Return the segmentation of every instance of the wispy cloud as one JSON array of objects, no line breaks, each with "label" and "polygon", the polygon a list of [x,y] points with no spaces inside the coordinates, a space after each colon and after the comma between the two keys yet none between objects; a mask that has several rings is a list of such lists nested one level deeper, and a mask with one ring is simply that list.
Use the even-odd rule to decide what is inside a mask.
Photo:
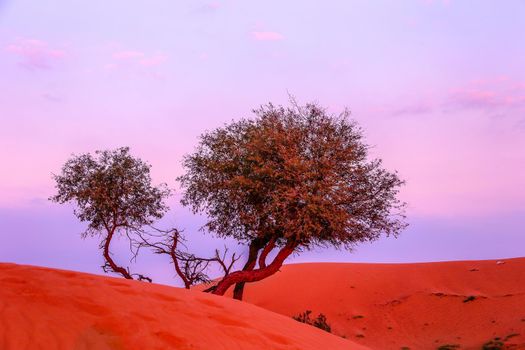
[{"label": "wispy cloud", "polygon": [[119,65],[126,62],[146,67],[151,67],[158,66],[162,64],[168,60],[168,55],[161,53],[148,54],[142,51],[128,50],[122,50],[121,51],[117,51],[112,54],[113,62],[106,65],[106,69],[113,69],[118,68]]},{"label": "wispy cloud", "polygon": [[422,97],[417,99],[417,102],[403,105],[383,111],[397,115],[417,115],[429,113],[436,111],[467,110],[478,110],[493,113],[504,113],[511,110],[525,110],[525,83],[521,82],[517,82],[504,77],[496,77],[498,78],[482,79],[469,82],[463,85],[449,90],[443,93],[438,98],[437,96],[429,98]]},{"label": "wispy cloud", "polygon": [[5,47],[5,51],[17,55],[20,59],[20,66],[29,70],[49,70],[59,61],[63,60],[67,54],[65,50],[53,47],[48,43],[41,40],[20,38]]},{"label": "wispy cloud", "polygon": [[251,34],[254,39],[258,41],[279,41],[284,39],[283,35],[277,32],[269,31],[252,31]]},{"label": "wispy cloud", "polygon": [[138,51],[117,51],[119,52],[115,52],[112,54],[112,58],[116,60],[130,60],[144,57],[146,55],[142,52]]},{"label": "wispy cloud", "polygon": [[404,106],[393,111],[393,115],[399,116],[404,115],[416,115],[429,113],[433,111],[434,110],[434,106],[429,102],[425,101],[426,102],[419,102],[415,104],[409,105]]},{"label": "wispy cloud", "polygon": [[158,53],[160,54],[155,54],[151,56],[145,57],[144,57],[137,62],[141,65],[148,67],[157,66],[167,61],[168,57],[167,55]]},{"label": "wispy cloud", "polygon": [[469,109],[481,109],[485,110],[508,109],[518,109],[525,108],[525,83],[521,81],[515,81],[505,76],[495,77],[496,78],[479,79],[468,83],[461,87],[451,90],[447,103],[447,107]]}]

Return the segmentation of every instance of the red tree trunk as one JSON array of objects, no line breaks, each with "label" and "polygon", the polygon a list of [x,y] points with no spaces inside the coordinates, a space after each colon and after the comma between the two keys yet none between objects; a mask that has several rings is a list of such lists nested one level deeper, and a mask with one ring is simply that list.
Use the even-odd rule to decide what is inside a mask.
[{"label": "red tree trunk", "polygon": [[220,295],[224,295],[225,293],[233,284],[259,281],[277,272],[287,257],[293,253],[297,245],[294,241],[289,241],[278,253],[272,263],[263,268],[245,271],[237,271],[232,273],[219,282],[212,294]]},{"label": "red tree trunk", "polygon": [[103,248],[103,255],[106,261],[109,265],[113,272],[121,274],[124,278],[129,279],[133,279],[133,278],[126,269],[117,265],[113,260],[110,255],[109,247],[110,247],[111,240],[115,231],[115,227],[114,229],[109,230]]},{"label": "red tree trunk", "polygon": [[[242,270],[243,271],[250,271],[254,269],[256,265],[257,261],[257,257],[260,249],[264,246],[265,242],[260,239],[255,239],[250,243],[249,250],[249,254],[248,259]],[[235,286],[233,294],[233,298],[238,300],[242,300],[243,296],[245,282],[240,282],[235,284]]]},{"label": "red tree trunk", "polygon": [[266,259],[268,255],[275,247],[275,240],[276,239],[272,238],[269,243],[265,246],[260,255],[259,260],[259,268],[265,268],[266,266]]}]

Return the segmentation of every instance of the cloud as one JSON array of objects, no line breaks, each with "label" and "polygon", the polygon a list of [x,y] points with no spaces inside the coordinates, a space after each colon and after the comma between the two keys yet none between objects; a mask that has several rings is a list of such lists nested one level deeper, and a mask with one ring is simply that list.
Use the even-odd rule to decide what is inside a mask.
[{"label": "cloud", "polygon": [[492,81],[480,81],[472,83],[464,87],[452,90],[447,105],[457,108],[472,109],[480,109],[489,110],[505,108],[525,108],[525,86],[521,83],[515,83],[501,79],[497,79]]},{"label": "cloud", "polygon": [[149,57],[143,57],[145,58],[139,60],[138,62],[140,65],[148,67],[157,66],[163,63],[168,59],[167,55],[161,54],[156,54]]},{"label": "cloud", "polygon": [[142,52],[138,51],[119,51],[112,54],[112,58],[116,60],[125,60],[141,58],[145,56],[146,55]]},{"label": "cloud", "polygon": [[162,64],[168,60],[168,56],[162,53],[148,54],[144,52],[140,51],[130,50],[125,50],[121,51],[115,51],[112,55],[113,62],[105,65],[105,69],[115,69],[126,62],[139,65],[145,67],[152,67],[157,66]]},{"label": "cloud", "polygon": [[5,47],[5,51],[17,55],[20,59],[19,64],[24,68],[30,70],[49,70],[59,61],[63,60],[67,54],[65,50],[59,49],[52,47],[45,41],[34,39],[19,39]]},{"label": "cloud", "polygon": [[426,102],[420,102],[415,104],[402,107],[393,111],[392,114],[397,116],[406,115],[416,115],[430,113],[434,110],[434,108],[430,103]]},{"label": "cloud", "polygon": [[251,34],[254,39],[258,41],[279,41],[284,39],[283,35],[277,32],[267,31],[252,31]]},{"label": "cloud", "polygon": [[440,97],[419,96],[414,103],[392,107],[382,111],[390,113],[394,115],[417,115],[429,113],[440,110],[442,111],[465,110],[478,110],[497,114],[494,115],[506,115],[506,111],[515,110],[525,110],[525,83],[521,82],[517,82],[505,77],[497,77],[495,78],[478,80],[469,82],[461,86],[443,92]]},{"label": "cloud", "polygon": [[495,107],[501,105],[503,101],[499,99],[496,93],[492,91],[476,89],[458,89],[452,93],[450,102],[454,105],[461,107],[468,108],[490,108]]}]

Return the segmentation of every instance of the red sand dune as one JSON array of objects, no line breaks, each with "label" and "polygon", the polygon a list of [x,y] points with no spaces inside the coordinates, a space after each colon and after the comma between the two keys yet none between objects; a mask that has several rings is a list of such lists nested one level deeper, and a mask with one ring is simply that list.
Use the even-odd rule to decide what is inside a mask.
[{"label": "red sand dune", "polygon": [[164,349],[231,349],[366,349],[349,341],[295,321],[290,318],[244,303],[195,291],[120,279],[67,271],[0,263],[0,350],[109,349],[139,349],[143,350]]},{"label": "red sand dune", "polygon": [[[0,263],[0,350],[43,349],[320,349],[413,349],[436,349],[440,346],[458,344],[461,349],[480,349],[484,343],[496,337],[506,341],[507,349],[525,349],[525,258],[504,260],[503,264],[492,261],[472,261],[417,264],[301,264],[284,266],[281,272],[261,282],[247,285],[245,299],[249,302],[286,316],[279,315],[248,304],[207,294],[159,285],[67,271]],[[289,317],[307,310],[326,315],[334,333],[347,339],[332,335],[293,320]]]},{"label": "red sand dune", "polygon": [[284,266],[279,273],[263,281],[248,285],[245,292],[245,300],[259,306],[289,316],[295,315],[308,309],[312,310],[314,315],[321,313],[326,315],[334,333],[374,349],[434,349],[447,344],[458,344],[463,349],[481,349],[483,344],[495,337],[499,337],[509,345],[508,349],[525,349],[525,258],[503,260],[499,265],[496,261],[471,261],[409,264],[356,264],[334,263],[301,264]]}]

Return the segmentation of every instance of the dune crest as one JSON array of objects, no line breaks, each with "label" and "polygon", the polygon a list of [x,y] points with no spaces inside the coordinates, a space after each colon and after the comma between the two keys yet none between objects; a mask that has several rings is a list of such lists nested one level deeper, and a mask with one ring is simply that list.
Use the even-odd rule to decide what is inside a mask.
[{"label": "dune crest", "polygon": [[295,321],[290,318],[244,303],[195,291],[115,278],[61,270],[11,264],[0,264],[0,350],[45,349],[73,349],[78,350],[103,349],[194,349],[283,349],[313,349],[367,349],[349,341]]}]

